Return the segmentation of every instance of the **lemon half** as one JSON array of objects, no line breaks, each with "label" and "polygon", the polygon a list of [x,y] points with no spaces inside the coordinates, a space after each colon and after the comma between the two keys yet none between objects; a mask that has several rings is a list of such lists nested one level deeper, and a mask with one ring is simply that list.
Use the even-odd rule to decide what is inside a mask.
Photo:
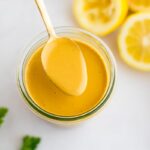
[{"label": "lemon half", "polygon": [[74,6],[73,4],[74,10],[74,14],[77,21],[80,25],[82,27],[86,29],[95,34],[103,36],[108,34],[112,32],[122,23],[125,18],[127,14],[128,9],[128,5],[127,0],[74,0]]},{"label": "lemon half", "polygon": [[134,14],[127,19],[123,26],[119,35],[118,40],[119,49],[121,56],[125,61],[128,64],[134,67],[135,68],[146,71],[150,71],[150,13],[143,12],[141,13]]},{"label": "lemon half", "polygon": [[150,12],[150,0],[128,0],[130,9],[133,11],[148,11],[149,10]]}]

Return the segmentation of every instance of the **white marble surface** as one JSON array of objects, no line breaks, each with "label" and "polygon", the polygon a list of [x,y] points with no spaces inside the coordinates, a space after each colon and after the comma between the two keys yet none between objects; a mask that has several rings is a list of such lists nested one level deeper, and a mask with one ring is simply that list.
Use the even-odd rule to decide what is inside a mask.
[{"label": "white marble surface", "polygon": [[[21,143],[21,138],[26,134],[37,135],[42,137],[42,141],[37,150],[114,150],[150,150],[150,73],[139,72],[132,69],[122,62],[118,54],[116,43],[116,32],[103,39],[109,44],[109,45],[116,58],[118,67],[118,85],[114,96],[111,102],[103,112],[86,122],[78,126],[70,128],[57,127],[40,119],[30,112],[20,97],[16,84],[16,70],[20,59],[24,51],[23,48],[39,33],[45,29],[42,23],[33,0],[0,0],[0,106],[7,106],[10,110],[2,127],[0,127],[0,150],[18,150]],[[45,0],[50,15],[55,26],[77,26],[73,18],[71,9],[72,7],[72,0]]]}]

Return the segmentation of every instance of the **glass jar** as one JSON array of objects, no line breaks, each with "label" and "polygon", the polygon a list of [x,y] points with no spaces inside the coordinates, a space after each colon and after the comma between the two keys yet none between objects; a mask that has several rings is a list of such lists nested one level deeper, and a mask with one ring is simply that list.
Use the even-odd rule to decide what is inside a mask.
[{"label": "glass jar", "polygon": [[19,67],[17,79],[18,87],[23,98],[31,110],[37,115],[43,119],[44,119],[51,122],[59,124],[70,124],[80,122],[92,116],[97,112],[102,109],[105,103],[109,100],[111,95],[114,88],[116,77],[116,68],[115,61],[110,49],[108,47],[101,39],[94,35],[88,32],[81,29],[69,27],[59,27],[55,29],[57,35],[59,36],[63,36],[68,37],[73,39],[77,39],[87,43],[93,47],[100,52],[103,59],[105,63],[108,75],[109,81],[105,94],[103,97],[95,107],[90,110],[89,111],[77,116],[61,116],[53,114],[47,112],[41,108],[36,104],[34,102],[27,92],[24,81],[24,73],[26,65],[30,57],[35,51],[36,50],[48,40],[48,33],[44,32],[38,35],[29,45],[25,50],[25,53],[23,57]]}]

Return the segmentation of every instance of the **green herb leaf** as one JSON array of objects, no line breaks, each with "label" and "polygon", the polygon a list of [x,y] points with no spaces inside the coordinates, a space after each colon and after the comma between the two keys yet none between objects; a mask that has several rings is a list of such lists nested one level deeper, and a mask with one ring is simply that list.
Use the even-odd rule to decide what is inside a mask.
[{"label": "green herb leaf", "polygon": [[39,137],[29,136],[28,135],[23,138],[23,142],[22,146],[20,150],[35,150],[36,149],[38,144],[40,143],[41,139]]},{"label": "green herb leaf", "polygon": [[0,118],[0,126],[3,122],[3,119]]},{"label": "green herb leaf", "polygon": [[2,107],[0,107],[0,126],[3,122],[3,120],[6,115],[8,111],[8,108]]}]

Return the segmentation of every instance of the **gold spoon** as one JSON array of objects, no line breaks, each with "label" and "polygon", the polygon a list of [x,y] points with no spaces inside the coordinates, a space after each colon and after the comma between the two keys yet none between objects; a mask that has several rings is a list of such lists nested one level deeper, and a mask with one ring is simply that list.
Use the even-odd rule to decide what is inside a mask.
[{"label": "gold spoon", "polygon": [[45,23],[46,28],[49,35],[49,39],[45,46],[44,47],[41,56],[42,64],[44,69],[46,73],[53,82],[58,87],[63,91],[68,94],[76,96],[80,95],[85,91],[87,83],[87,74],[86,63],[82,52],[80,48],[77,44],[77,43],[70,39],[71,38],[63,37],[58,37],[56,34],[49,17],[44,4],[42,0],[35,0],[41,15],[44,23]]}]

